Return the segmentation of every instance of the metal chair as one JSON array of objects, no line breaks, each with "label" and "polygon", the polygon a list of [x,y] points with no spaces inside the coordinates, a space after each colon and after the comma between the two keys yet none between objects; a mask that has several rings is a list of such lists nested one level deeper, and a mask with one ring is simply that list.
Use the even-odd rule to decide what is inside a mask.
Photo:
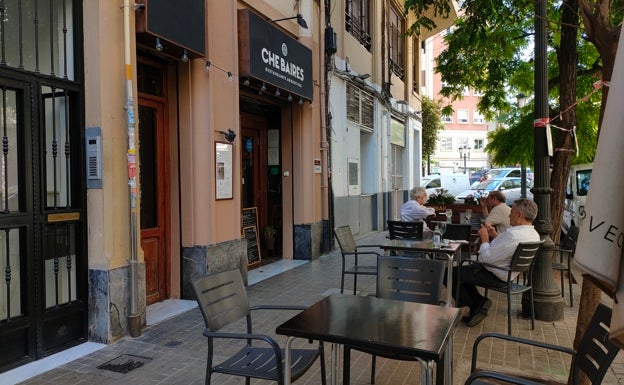
[{"label": "metal chair", "polygon": [[[505,293],[507,297],[507,310],[508,334],[511,335],[511,295],[521,294],[525,292],[530,292],[531,318],[531,328],[533,331],[535,322],[533,293],[532,284],[532,273],[533,261],[544,241],[537,242],[520,242],[513,255],[508,269],[482,262],[470,260],[462,261],[462,264],[480,264],[484,266],[499,269],[507,272],[507,279],[504,286],[500,287],[485,285],[476,285],[484,288],[486,298],[489,290]],[[522,284],[513,281],[514,273],[526,273],[526,282]],[[459,291],[460,285],[458,281],[456,296],[455,298],[459,298]]]},{"label": "metal chair", "polygon": [[[239,270],[230,270],[201,278],[193,284],[197,301],[205,322],[206,328],[202,335],[208,338],[208,351],[205,384],[210,385],[212,373],[217,372],[246,377],[246,385],[250,384],[250,378],[258,378],[276,381],[279,385],[284,385],[284,351],[271,336],[252,333],[251,311],[259,309],[288,310],[305,310],[303,306],[258,306],[250,307],[246,291]],[[312,366],[316,359],[320,356],[321,366],[322,384],[326,384],[324,353],[322,343],[315,349],[292,349],[291,377],[293,381],[300,377]],[[219,338],[244,341],[245,345],[231,357],[213,366],[214,348],[214,340]],[[246,330],[241,332],[219,332],[219,330],[239,320],[246,317]],[[262,341],[256,345],[252,345],[252,341]]]},{"label": "metal chair", "polygon": [[[380,298],[430,304],[440,304],[442,294],[443,280],[445,269],[445,261],[401,256],[379,256],[378,261],[378,271],[376,283],[376,296]],[[384,353],[373,350],[357,349],[357,350],[372,354],[371,383],[374,384],[375,376],[376,356],[392,359],[401,360],[418,361],[416,357]],[[344,345],[343,383],[348,385],[350,378],[350,353],[351,347]]]},{"label": "metal chair", "polygon": [[[353,236],[350,226],[347,225],[334,228],[334,233],[340,249],[341,250],[342,264],[341,280],[340,289],[340,293],[344,293],[344,287],[345,275],[349,274],[354,276],[353,294],[356,294],[357,290],[357,279],[358,275],[377,275],[377,265],[359,265],[359,257],[369,255],[380,256],[380,254],[374,251],[362,249],[376,248],[380,245],[357,245]],[[350,258],[353,257],[353,265],[347,268],[347,258]]]},{"label": "metal chair", "polygon": [[574,255],[577,240],[579,232],[579,228],[575,226],[571,226],[561,244],[555,246],[554,251],[558,256],[558,261],[552,262],[552,269],[560,272],[561,294],[563,298],[565,296],[564,283],[564,272],[567,272],[569,289],[570,302],[570,306],[573,307],[573,297],[572,284],[574,280],[571,269],[571,262]]},{"label": "metal chair", "polygon": [[423,239],[423,229],[424,223],[423,221],[411,222],[407,222],[392,220],[387,220],[387,222],[389,233],[389,239]]},{"label": "metal chair", "polygon": [[448,223],[446,226],[446,230],[443,236],[446,239],[453,240],[466,241],[467,243],[461,247],[461,260],[470,259],[471,253],[470,240],[471,242],[472,224],[458,224]]},{"label": "metal chair", "polygon": [[[502,380],[506,383],[533,385],[537,383],[527,378],[521,378],[489,371],[485,372],[477,371],[476,366],[477,362],[478,346],[480,342],[488,338],[498,339],[569,354],[572,356],[570,369],[572,384],[578,384],[580,380],[580,372],[584,373],[589,380],[589,384],[596,385],[601,384],[606,372],[619,351],[619,347],[609,340],[609,330],[612,310],[604,304],[599,304],[581,340],[577,351],[566,347],[551,344],[497,333],[487,333],[481,335],[474,341],[471,368],[471,375],[465,384],[492,384],[492,382],[481,381],[481,378],[492,378]],[[540,378],[539,383],[544,383],[546,379]]]}]

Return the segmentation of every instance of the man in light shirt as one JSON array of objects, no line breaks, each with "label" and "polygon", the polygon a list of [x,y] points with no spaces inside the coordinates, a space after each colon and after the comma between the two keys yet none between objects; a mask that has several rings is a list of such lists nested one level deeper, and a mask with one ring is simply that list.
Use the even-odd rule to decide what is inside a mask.
[{"label": "man in light shirt", "polygon": [[435,214],[435,210],[433,208],[424,206],[428,199],[426,189],[419,186],[411,189],[410,194],[410,199],[402,205],[400,212],[401,217],[401,221],[408,222],[415,222],[419,220],[422,220],[427,217]]},{"label": "man in light shirt", "polygon": [[[486,223],[479,228],[479,235],[481,242],[478,261],[505,268],[509,268],[512,257],[519,243],[524,242],[540,242],[540,237],[533,227],[532,222],[536,218],[538,209],[536,204],[532,200],[517,199],[510,211],[509,218],[511,227],[499,235],[493,226]],[[470,314],[461,319],[470,326],[474,326],[480,323],[487,316],[487,312],[491,306],[491,301],[479,293],[476,284],[485,284],[489,286],[496,286],[505,287],[507,278],[507,272],[496,268],[477,264],[471,264],[454,268],[455,278],[459,270],[461,286],[459,290],[459,299],[455,299],[459,306],[469,306]]]},{"label": "man in light shirt", "polygon": [[495,227],[498,234],[499,234],[511,227],[509,216],[511,209],[506,203],[506,198],[503,192],[499,191],[491,191],[488,196],[480,201],[482,207],[483,215],[485,222]]}]

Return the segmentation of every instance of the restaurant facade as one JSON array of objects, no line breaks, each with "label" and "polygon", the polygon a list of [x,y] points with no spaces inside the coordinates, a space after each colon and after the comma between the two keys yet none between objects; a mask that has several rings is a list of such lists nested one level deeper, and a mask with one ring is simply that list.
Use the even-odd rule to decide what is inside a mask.
[{"label": "restaurant facade", "polygon": [[[5,283],[0,286],[0,373],[88,341],[110,343],[126,335],[138,336],[146,323],[146,306],[170,298],[194,298],[192,282],[203,275],[227,269],[239,269],[243,275],[269,257],[312,260],[333,247],[331,229],[345,221],[366,223],[358,231],[380,228],[398,203],[389,197],[402,195],[415,180],[419,166],[417,98],[387,98],[378,80],[383,78],[375,51],[366,53],[347,40],[342,12],[327,13],[337,7],[347,10],[347,3],[309,0],[285,1],[186,0],[60,1],[23,0],[5,2],[0,11],[2,28],[0,78],[3,149],[0,178],[0,263],[5,269]],[[354,125],[345,105],[355,92],[374,94],[372,129]],[[351,51],[362,51],[364,67],[354,66],[358,73],[339,73],[325,66],[328,59],[342,67]],[[392,151],[390,133],[407,148],[400,155],[403,171],[388,166],[385,159]],[[351,75],[368,71],[375,76],[363,84]],[[400,171],[410,176],[394,186],[387,181]],[[263,233],[274,233],[276,245],[268,249]],[[382,11],[376,1],[364,1],[372,12]],[[355,154],[350,143],[355,128],[358,134]],[[355,174],[362,182],[358,190],[352,189]],[[395,80],[389,91],[394,94],[398,86]],[[327,26],[334,25],[342,41]],[[358,206],[356,214],[348,208]]]}]

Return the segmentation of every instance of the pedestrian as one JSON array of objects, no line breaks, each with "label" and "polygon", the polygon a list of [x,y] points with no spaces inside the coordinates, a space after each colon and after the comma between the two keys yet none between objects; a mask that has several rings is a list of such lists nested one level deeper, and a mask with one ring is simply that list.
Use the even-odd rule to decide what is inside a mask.
[{"label": "pedestrian", "polygon": [[435,210],[433,208],[424,206],[428,198],[426,188],[418,186],[411,189],[410,194],[410,199],[402,205],[400,212],[401,221],[408,222],[414,222],[425,219],[427,217],[435,214]]},{"label": "pedestrian", "polygon": [[506,203],[506,198],[503,192],[494,190],[490,192],[486,197],[480,200],[480,204],[482,208],[483,216],[485,223],[495,227],[498,234],[502,233],[511,226],[509,216],[511,209]]},{"label": "pedestrian", "polygon": [[[491,265],[509,268],[512,257],[519,243],[524,242],[539,242],[541,238],[531,223],[536,218],[538,209],[536,204],[532,200],[524,199],[517,199],[511,208],[509,216],[511,227],[502,233],[498,234],[495,228],[486,224],[481,225],[479,232],[481,243],[479,250],[478,261]],[[488,298],[480,294],[476,285],[496,286],[505,287],[508,272],[478,263],[469,263],[471,264],[454,267],[454,276],[455,282],[460,282],[459,295],[455,300],[459,307],[466,306],[470,307],[470,313],[461,319],[470,326],[475,326],[484,320],[492,303]],[[456,280],[459,274],[461,280]]]}]

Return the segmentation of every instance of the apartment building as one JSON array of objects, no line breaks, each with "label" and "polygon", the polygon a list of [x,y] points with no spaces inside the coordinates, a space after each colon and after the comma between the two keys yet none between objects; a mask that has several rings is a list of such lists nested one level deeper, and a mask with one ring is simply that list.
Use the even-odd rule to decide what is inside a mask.
[{"label": "apartment building", "polygon": [[[490,167],[488,155],[483,151],[486,144],[489,127],[483,114],[478,111],[477,106],[480,97],[479,93],[471,89],[466,89],[461,100],[452,101],[453,114],[441,117],[444,123],[444,130],[439,132],[436,153],[431,157],[432,161],[430,167],[432,173],[466,173]],[[448,100],[444,99],[439,93],[443,85],[440,74],[435,72],[435,60],[445,46],[444,37],[449,30],[445,30],[428,38],[423,45],[423,75],[425,79],[423,93],[433,99],[442,101],[443,106],[448,104]]]}]

